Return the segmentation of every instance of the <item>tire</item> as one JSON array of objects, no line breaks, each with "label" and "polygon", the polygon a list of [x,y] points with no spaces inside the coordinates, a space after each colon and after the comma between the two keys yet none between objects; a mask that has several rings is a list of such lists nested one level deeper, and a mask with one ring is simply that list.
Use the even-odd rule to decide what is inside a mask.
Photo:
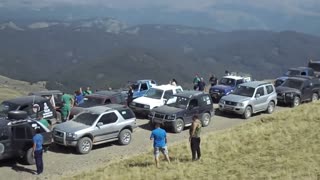
[{"label": "tire", "polygon": [[312,100],[312,102],[316,102],[319,98],[319,97],[317,93],[313,93],[312,96],[311,102]]},{"label": "tire", "polygon": [[251,106],[247,106],[245,109],[244,113],[243,114],[243,118],[246,119],[250,118],[252,114],[252,107]]},{"label": "tire", "polygon": [[24,156],[24,160],[26,164],[30,165],[34,165],[35,164],[35,160],[33,154],[33,148],[29,148],[25,154]]},{"label": "tire", "polygon": [[274,111],[275,107],[275,103],[272,101],[270,101],[267,108],[266,112],[269,114],[272,114]]},{"label": "tire", "polygon": [[27,119],[28,117],[28,116],[27,112],[23,111],[12,111],[8,112],[8,119],[10,120],[14,120],[12,119],[16,120]]},{"label": "tire", "polygon": [[132,134],[130,130],[129,129],[125,129],[120,132],[118,141],[120,145],[126,145],[130,144],[130,143],[132,139]]},{"label": "tire", "polygon": [[182,132],[183,128],[184,130],[184,121],[180,118],[176,119],[176,120],[174,124],[173,130],[175,133],[179,133]]},{"label": "tire", "polygon": [[201,122],[203,127],[205,127],[209,125],[211,121],[211,115],[209,113],[205,113],[202,115]]},{"label": "tire", "polygon": [[300,105],[300,97],[296,96],[293,98],[293,101],[291,105],[291,107],[296,107]]},{"label": "tire", "polygon": [[77,147],[77,152],[81,154],[87,154],[91,151],[92,147],[92,141],[91,139],[87,137],[84,137],[80,139],[77,144],[76,149]]}]

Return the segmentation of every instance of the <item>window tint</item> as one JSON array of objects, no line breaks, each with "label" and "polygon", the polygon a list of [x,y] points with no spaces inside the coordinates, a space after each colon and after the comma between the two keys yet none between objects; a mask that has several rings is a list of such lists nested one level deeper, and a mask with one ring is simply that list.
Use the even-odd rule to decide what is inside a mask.
[{"label": "window tint", "polygon": [[148,90],[148,87],[146,83],[142,83],[140,89],[140,91]]},{"label": "window tint", "polygon": [[189,104],[189,107],[197,107],[198,105],[198,100],[196,99],[192,99]]},{"label": "window tint", "polygon": [[173,96],[173,91],[171,90],[167,90],[166,92],[165,90],[164,97],[163,98],[168,100],[169,99]]},{"label": "window tint", "polygon": [[125,110],[120,110],[118,111],[122,116],[124,119],[130,119],[135,117],[134,113],[129,109],[123,109]]},{"label": "window tint", "polygon": [[102,122],[104,125],[107,124],[113,123],[117,121],[118,119],[117,115],[114,113],[109,113],[104,115],[100,118],[99,122]]},{"label": "window tint", "polygon": [[17,127],[13,127],[13,130],[15,139],[25,139],[26,137],[25,127],[21,126],[15,126]]},{"label": "window tint", "polygon": [[236,81],[236,85],[242,84],[244,82],[243,79],[238,80]]},{"label": "window tint", "polygon": [[206,96],[202,96],[201,99],[201,104],[204,105],[208,105],[212,104],[211,99],[208,95],[204,95]]},{"label": "window tint", "polygon": [[272,85],[268,85],[266,86],[267,94],[271,94],[274,90],[273,86]]},{"label": "window tint", "polygon": [[263,96],[265,94],[264,91],[264,87],[259,87],[257,90],[256,95],[259,94],[261,95],[259,96]]},{"label": "window tint", "polygon": [[179,87],[177,90],[176,88],[176,93],[181,93],[182,91]]}]

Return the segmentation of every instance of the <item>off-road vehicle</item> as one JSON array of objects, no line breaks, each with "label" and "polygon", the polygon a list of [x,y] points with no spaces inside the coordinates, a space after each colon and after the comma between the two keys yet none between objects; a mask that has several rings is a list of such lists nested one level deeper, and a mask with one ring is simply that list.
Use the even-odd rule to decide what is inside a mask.
[{"label": "off-road vehicle", "polygon": [[[129,81],[127,85],[127,87],[130,86],[132,86],[133,90],[133,99],[144,96],[145,93],[152,87],[156,86],[157,84],[155,80],[140,80],[136,81]],[[124,91],[124,92],[128,92],[128,89],[127,89],[125,90]]]},{"label": "off-road vehicle", "polygon": [[0,119],[0,160],[14,158],[18,157],[19,158],[23,158],[26,163],[31,165],[35,163],[32,151],[33,143],[32,139],[35,134],[35,129],[40,128],[41,133],[44,137],[44,141],[43,145],[46,146],[50,145],[52,141],[52,136],[50,130],[43,125],[39,122],[34,119],[28,118],[27,112],[21,111],[9,111],[8,114],[8,118],[4,117]]},{"label": "off-road vehicle", "polygon": [[172,99],[172,95],[182,92],[183,90],[181,86],[165,85],[161,85],[159,86],[155,86],[149,89],[146,94],[142,97],[137,98],[133,100],[133,102],[129,105],[132,110],[136,113],[142,114],[147,116],[152,109],[156,107],[159,107],[167,103],[168,104],[174,102],[174,99]]},{"label": "off-road vehicle", "polygon": [[185,91],[172,96],[173,102],[160,107],[154,108],[151,112],[148,117],[151,125],[155,123],[159,123],[166,127],[171,127],[175,133],[180,133],[186,126],[190,126],[192,122],[192,115],[198,115],[202,122],[202,127],[208,126],[214,114],[213,102],[209,94],[203,92],[195,91]]},{"label": "off-road vehicle", "polygon": [[131,109],[125,106],[121,105],[110,104],[105,106],[97,106],[85,109],[86,110],[82,112],[69,121],[55,126],[53,130],[54,142],[60,145],[67,146],[75,147],[80,154],[86,154],[90,152],[93,145],[96,145],[104,143],[118,140],[119,144],[123,145],[127,145],[131,142],[133,129],[136,127],[136,119],[134,114]]},{"label": "off-road vehicle", "polygon": [[295,107],[297,106],[302,102],[315,101],[319,99],[320,87],[320,81],[318,78],[302,77],[290,77],[281,85],[276,88],[277,96],[277,98],[280,103],[287,104],[291,105],[291,107]]},{"label": "off-road vehicle", "polygon": [[18,110],[27,112],[28,117],[32,118],[36,118],[38,113],[39,113],[43,114],[43,118],[47,119],[51,125],[58,123],[57,122],[57,115],[56,110],[55,110],[50,102],[50,100],[39,96],[26,96],[22,97],[17,98],[4,101],[0,104],[0,116],[5,117],[7,117],[9,111],[13,111]]},{"label": "off-road vehicle", "polygon": [[284,75],[280,77],[275,80],[275,87],[277,87],[281,85],[284,81],[290,77],[294,77],[305,76],[314,77],[315,75],[315,73],[313,69],[309,67],[298,67],[296,68],[292,68],[288,69],[288,70]]},{"label": "off-road vehicle", "polygon": [[268,113],[272,113],[274,110],[277,103],[277,95],[274,86],[270,83],[258,81],[253,81],[238,85],[238,86],[232,93],[227,96],[222,97],[219,103],[219,110],[223,112],[232,112],[237,114],[241,114],[245,119],[249,118],[254,113],[265,111]]}]

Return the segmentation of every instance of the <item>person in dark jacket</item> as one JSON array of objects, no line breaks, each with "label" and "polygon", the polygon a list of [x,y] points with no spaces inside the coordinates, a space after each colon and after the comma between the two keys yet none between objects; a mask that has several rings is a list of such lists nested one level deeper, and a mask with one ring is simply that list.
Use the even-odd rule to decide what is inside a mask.
[{"label": "person in dark jacket", "polygon": [[198,83],[198,90],[200,91],[204,91],[205,89],[206,84],[205,83],[203,78],[200,78],[200,81]]},{"label": "person in dark jacket", "polygon": [[127,95],[128,95],[127,98],[127,106],[131,105],[130,104],[133,100],[133,90],[132,86],[129,86],[129,89]]},{"label": "person in dark jacket", "polygon": [[211,85],[212,86],[217,85],[217,81],[218,81],[216,76],[213,74],[212,74],[209,79],[209,81]]}]

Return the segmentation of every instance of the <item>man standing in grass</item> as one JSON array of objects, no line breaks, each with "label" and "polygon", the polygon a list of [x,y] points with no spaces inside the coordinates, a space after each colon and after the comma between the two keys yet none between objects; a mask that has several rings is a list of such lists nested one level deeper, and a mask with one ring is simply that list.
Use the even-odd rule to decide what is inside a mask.
[{"label": "man standing in grass", "polygon": [[201,156],[200,145],[200,134],[202,125],[200,120],[199,119],[197,115],[194,115],[192,118],[193,121],[190,130],[190,135],[189,139],[191,147],[192,155],[192,161],[199,160]]},{"label": "man standing in grass", "polygon": [[170,162],[170,160],[168,154],[167,141],[166,131],[164,129],[160,128],[160,124],[157,123],[155,126],[155,128],[152,132],[150,138],[150,140],[153,140],[154,152],[155,159],[156,165],[156,167],[159,167],[159,160],[160,150],[162,153],[165,157],[169,164]]}]

